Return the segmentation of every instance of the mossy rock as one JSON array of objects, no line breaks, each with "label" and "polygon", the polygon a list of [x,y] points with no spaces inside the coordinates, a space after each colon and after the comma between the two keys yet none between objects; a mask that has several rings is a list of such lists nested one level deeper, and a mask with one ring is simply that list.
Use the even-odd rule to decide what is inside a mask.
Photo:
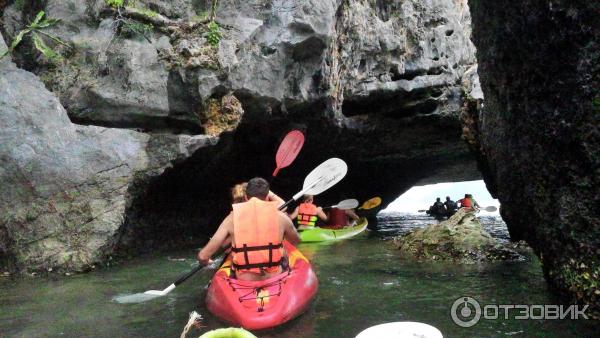
[{"label": "mossy rock", "polygon": [[473,212],[468,212],[462,209],[448,220],[438,224],[431,224],[424,228],[415,230],[412,232],[394,239],[395,245],[407,256],[419,259],[432,260],[449,260],[467,262],[497,260],[506,260],[523,259],[520,254],[496,241],[490,234],[485,231]]}]

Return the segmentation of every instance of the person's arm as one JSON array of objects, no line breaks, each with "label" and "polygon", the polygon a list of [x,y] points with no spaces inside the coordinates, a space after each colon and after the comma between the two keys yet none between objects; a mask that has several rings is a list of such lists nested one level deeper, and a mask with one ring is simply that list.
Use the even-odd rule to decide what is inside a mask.
[{"label": "person's arm", "polygon": [[360,218],[352,209],[348,209],[347,211],[346,209],[346,214],[353,220],[358,222]]},{"label": "person's arm", "polygon": [[285,202],[285,201],[276,194],[271,191],[269,191],[267,198],[268,201],[274,201],[278,202],[277,206],[279,207],[280,206],[286,203]]},{"label": "person's arm", "polygon": [[295,246],[296,245],[300,242],[300,238],[299,235],[292,222],[284,213],[280,214],[281,223],[284,229],[283,238],[289,242],[291,244]]},{"label": "person's arm", "polygon": [[473,204],[474,206],[478,208],[481,208],[479,204],[473,199],[472,198]]},{"label": "person's arm", "polygon": [[322,221],[326,222],[328,221],[328,217],[324,212],[321,207],[318,207],[317,210],[317,215]]},{"label": "person's arm", "polygon": [[223,244],[227,242],[230,236],[231,229],[233,229],[233,215],[229,214],[223,221],[213,236],[205,246],[198,253],[197,258],[200,264],[206,265],[211,263],[211,259],[210,259],[215,252],[220,249]]},{"label": "person's arm", "polygon": [[297,219],[295,218],[299,215],[298,214],[299,207],[296,207],[294,211],[289,215],[289,218],[292,220]]}]

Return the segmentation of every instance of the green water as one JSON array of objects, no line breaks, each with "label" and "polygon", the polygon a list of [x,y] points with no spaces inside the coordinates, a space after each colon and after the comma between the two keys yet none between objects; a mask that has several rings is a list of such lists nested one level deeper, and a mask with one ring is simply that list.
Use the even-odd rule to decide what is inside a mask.
[{"label": "green water", "polygon": [[[453,265],[445,263],[419,263],[402,260],[389,242],[371,233],[355,239],[332,244],[306,244],[299,247],[312,259],[320,282],[318,294],[311,307],[304,315],[276,329],[256,333],[260,337],[353,337],[368,326],[394,321],[416,321],[428,323],[440,329],[446,337],[462,336],[575,337],[597,336],[599,324],[590,320],[493,320],[482,320],[472,328],[461,328],[453,323],[450,316],[450,306],[459,296],[468,295],[484,303],[521,304],[550,304],[554,302],[547,288],[537,261],[509,262],[478,265]],[[142,304],[119,304],[111,300],[114,296],[167,287],[178,274],[189,269],[193,262],[194,251],[163,256],[147,257],[125,262],[118,266],[82,275],[22,279],[0,278],[0,337],[178,337],[192,309],[203,315],[206,328],[201,331],[195,330],[188,337],[196,337],[206,330],[225,326],[206,311],[203,301],[204,288],[213,271],[202,271],[166,296]],[[187,258],[183,262],[173,258]]]}]

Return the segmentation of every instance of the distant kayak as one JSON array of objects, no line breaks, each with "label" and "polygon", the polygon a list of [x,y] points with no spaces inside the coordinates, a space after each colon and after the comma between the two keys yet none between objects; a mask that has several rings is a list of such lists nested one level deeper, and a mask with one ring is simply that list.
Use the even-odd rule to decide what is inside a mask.
[{"label": "distant kayak", "polygon": [[227,258],[212,279],[207,292],[206,303],[209,311],[224,321],[251,330],[264,329],[280,325],[298,316],[306,310],[317,291],[318,285],[318,280],[308,259],[296,248],[285,240],[284,247],[288,256],[290,269],[278,275],[262,281],[244,281],[231,278],[231,255]]},{"label": "distant kayak", "polygon": [[338,229],[332,229],[316,227],[312,229],[302,230],[300,232],[300,237],[303,242],[318,242],[325,241],[338,240],[350,238],[364,232],[368,225],[368,222],[366,218],[361,218],[356,226]]}]

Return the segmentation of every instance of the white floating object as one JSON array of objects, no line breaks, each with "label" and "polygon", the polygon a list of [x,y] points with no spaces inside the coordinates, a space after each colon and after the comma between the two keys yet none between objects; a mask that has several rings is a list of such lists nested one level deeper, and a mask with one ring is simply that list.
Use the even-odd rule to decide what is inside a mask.
[{"label": "white floating object", "polygon": [[436,328],[428,324],[416,322],[392,322],[373,326],[359,333],[355,338],[443,338],[442,333]]}]

